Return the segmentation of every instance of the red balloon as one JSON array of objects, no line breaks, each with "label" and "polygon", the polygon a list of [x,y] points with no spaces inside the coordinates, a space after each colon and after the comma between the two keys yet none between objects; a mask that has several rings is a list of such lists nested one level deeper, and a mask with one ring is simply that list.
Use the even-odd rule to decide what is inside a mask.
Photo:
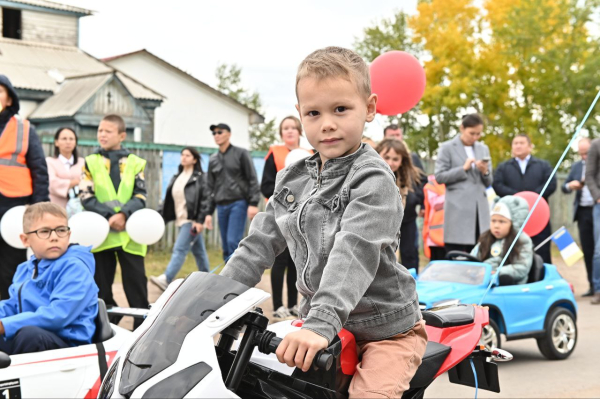
[{"label": "red balloon", "polygon": [[415,57],[403,51],[390,51],[379,56],[373,61],[370,68],[372,92],[378,95],[377,108],[377,112],[383,115],[395,115],[407,112],[419,102],[424,92],[426,84],[426,78],[424,69]]},{"label": "red balloon", "polygon": [[[523,231],[530,237],[537,235],[548,225],[550,218],[550,209],[547,202],[543,197],[541,199],[531,216]],[[528,203],[530,211],[539,195],[536,192],[524,191],[514,195],[525,199]]]}]

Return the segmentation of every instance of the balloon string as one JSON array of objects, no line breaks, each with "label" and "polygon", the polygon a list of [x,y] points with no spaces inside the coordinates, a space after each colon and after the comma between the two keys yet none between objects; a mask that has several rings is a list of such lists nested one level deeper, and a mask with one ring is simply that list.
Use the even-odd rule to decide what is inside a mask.
[{"label": "balloon string", "polygon": [[490,282],[479,303],[481,305],[492,286],[496,281],[502,268],[520,237],[524,229],[546,190],[552,180],[556,174],[559,167],[562,163],[568,152],[578,137],[583,126],[587,120],[600,97],[600,91],[599,91],[588,110],[582,121],[578,126],[573,136],[568,145],[565,149],[561,157],[555,166],[552,172],[527,216],[524,223],[519,230],[509,249],[499,265],[495,275],[492,275]]}]

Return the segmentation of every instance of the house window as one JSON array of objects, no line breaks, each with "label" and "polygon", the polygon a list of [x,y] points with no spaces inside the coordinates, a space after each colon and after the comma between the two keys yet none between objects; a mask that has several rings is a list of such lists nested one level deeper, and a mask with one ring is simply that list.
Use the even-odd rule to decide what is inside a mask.
[{"label": "house window", "polygon": [[21,28],[21,10],[6,8],[2,8],[2,21],[3,25],[2,30],[2,36],[6,38],[18,39],[22,39]]}]

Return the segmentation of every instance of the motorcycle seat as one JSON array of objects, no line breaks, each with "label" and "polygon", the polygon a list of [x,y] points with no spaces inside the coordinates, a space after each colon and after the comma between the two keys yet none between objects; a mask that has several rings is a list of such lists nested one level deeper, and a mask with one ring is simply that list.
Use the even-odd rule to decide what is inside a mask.
[{"label": "motorcycle seat", "polygon": [[432,310],[422,311],[423,318],[428,326],[442,328],[452,327],[470,324],[474,322],[475,312],[475,308],[472,306],[463,304],[459,304]]},{"label": "motorcycle seat", "polygon": [[410,388],[420,388],[429,385],[433,380],[451,350],[451,347],[432,341],[428,341],[425,353],[422,359],[422,363],[419,367],[416,373],[410,382]]}]

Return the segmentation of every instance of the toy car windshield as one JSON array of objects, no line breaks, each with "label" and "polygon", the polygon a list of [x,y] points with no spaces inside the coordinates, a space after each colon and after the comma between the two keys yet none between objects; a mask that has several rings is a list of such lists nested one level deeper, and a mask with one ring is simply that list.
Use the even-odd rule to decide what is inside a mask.
[{"label": "toy car windshield", "polygon": [[418,277],[418,281],[443,282],[449,282],[473,285],[481,285],[485,279],[486,269],[484,265],[476,264],[467,264],[454,261],[452,262],[435,262],[429,265]]},{"label": "toy car windshield", "polygon": [[188,333],[226,303],[248,290],[247,286],[222,276],[204,273],[192,273],[179,287],[152,325],[133,346],[125,360],[119,392],[126,397],[141,384],[165,369],[175,363],[184,340]]}]

